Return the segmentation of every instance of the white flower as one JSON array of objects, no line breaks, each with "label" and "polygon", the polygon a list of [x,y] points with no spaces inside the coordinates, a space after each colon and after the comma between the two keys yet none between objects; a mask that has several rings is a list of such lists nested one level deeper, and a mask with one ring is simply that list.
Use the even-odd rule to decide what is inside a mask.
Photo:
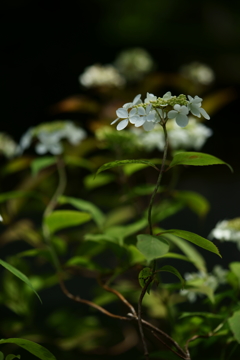
[{"label": "white flower", "polygon": [[3,222],[3,219],[1,215],[0,216],[0,222]]},{"label": "white flower", "polygon": [[123,108],[126,109],[132,108],[132,107],[141,103],[142,103],[141,96],[141,94],[139,94],[134,98],[133,102],[130,102],[123,105]]},{"label": "white flower", "polygon": [[135,121],[135,126],[138,127],[142,126],[146,121],[149,122],[153,122],[155,118],[155,110],[152,110],[152,105],[150,104],[148,105],[147,106],[145,110],[143,107],[138,107],[138,115],[140,115],[139,119]]},{"label": "white flower", "polygon": [[201,63],[197,62],[193,62],[191,63],[183,66],[180,70],[183,75],[184,76],[196,82],[204,85],[208,85],[213,82],[215,76],[213,71],[208,65]]},{"label": "white flower", "polygon": [[166,100],[170,100],[173,96],[172,96],[170,91],[169,91],[163,95],[162,99]]},{"label": "white flower", "polygon": [[125,83],[125,79],[120,75],[118,71],[114,66],[110,65],[104,65],[104,66],[96,64],[88,67],[84,70],[84,73],[79,76],[79,82],[84,86],[88,88],[102,86],[111,86],[120,87],[124,85]]},{"label": "white flower", "polygon": [[187,116],[186,116],[189,112],[188,108],[185,106],[184,105],[182,106],[178,104],[177,104],[175,105],[174,106],[174,110],[169,111],[167,116],[168,116],[169,119],[175,119],[176,123],[181,127],[185,127],[188,124],[189,120]]},{"label": "white flower", "polygon": [[201,105],[202,99],[200,97],[196,96],[193,98],[189,95],[188,94],[189,104],[188,102],[188,107],[192,114],[198,117],[201,117],[201,114],[205,119],[209,120],[210,118],[206,111],[202,108],[201,109]]},{"label": "white flower", "polygon": [[17,155],[18,149],[17,145],[15,142],[8,134],[0,132],[0,154],[2,154],[9,159]]},{"label": "white flower", "polygon": [[84,139],[86,138],[86,133],[83,129],[76,127],[71,121],[67,122],[64,131],[63,129],[63,134],[72,145],[76,145]]},{"label": "white flower", "polygon": [[210,240],[214,238],[221,241],[227,241],[234,242],[236,243],[239,250],[240,250],[240,218],[234,218],[236,219],[229,220],[225,220],[217,223],[216,227],[210,232],[209,236]]},{"label": "white flower", "polygon": [[145,103],[149,103],[151,101],[156,101],[157,99],[157,97],[156,96],[152,94],[147,92],[147,93],[146,97],[144,101]]},{"label": "white flower", "polygon": [[45,153],[49,152],[54,155],[58,155],[62,153],[63,149],[62,145],[60,142],[61,136],[61,132],[50,133],[43,131],[37,135],[38,140],[40,141],[35,147],[35,151],[39,154],[45,154]]},{"label": "white flower", "polygon": [[[119,122],[117,126],[117,130],[121,130],[127,127],[127,126],[130,120],[130,123],[135,124],[140,118],[138,114],[137,113],[137,109],[132,107],[142,102],[140,98],[141,98],[141,95],[139,94],[134,98],[133,102],[128,103],[124,104],[122,108],[119,108],[116,112],[117,116],[118,116],[111,124],[111,125],[115,123],[120,119],[125,119],[120,122]],[[132,108],[130,112],[128,112],[128,108],[129,109]]]}]

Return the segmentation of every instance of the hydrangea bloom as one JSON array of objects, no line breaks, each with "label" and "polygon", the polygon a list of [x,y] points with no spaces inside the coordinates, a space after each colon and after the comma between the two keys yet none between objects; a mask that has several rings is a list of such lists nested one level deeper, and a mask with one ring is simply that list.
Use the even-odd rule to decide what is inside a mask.
[{"label": "hydrangea bloom", "polygon": [[172,96],[171,92],[167,92],[162,98],[157,98],[154,94],[148,93],[147,94],[143,104],[141,100],[141,95],[137,95],[134,99],[132,103],[127,103],[121,108],[116,111],[118,118],[111,123],[111,125],[117,122],[118,120],[123,119],[117,126],[117,130],[122,130],[127,126],[129,122],[133,124],[137,127],[143,126],[146,131],[152,130],[158,122],[162,125],[165,124],[170,119],[175,119],[178,126],[183,127],[187,126],[189,121],[188,116],[189,112],[198,117],[202,116],[208,119],[210,118],[206,111],[201,107],[202,99],[197,96],[194,98],[188,95],[188,101],[186,96],[182,94],[178,96]]},{"label": "hydrangea bloom", "polygon": [[215,76],[213,70],[207,65],[202,63],[196,62],[192,62],[192,63],[182,66],[181,70],[180,71],[184,77],[188,78],[195,82],[200,84],[207,85],[211,84],[214,80]]},{"label": "hydrangea bloom", "polygon": [[87,88],[103,86],[118,87],[122,87],[125,83],[125,79],[120,75],[118,71],[114,66],[110,65],[102,65],[96,64],[86,68],[83,73],[79,77],[79,82],[84,86]]},{"label": "hydrangea bloom", "polygon": [[236,243],[239,250],[240,250],[240,218],[234,218],[236,219],[229,220],[225,220],[217,223],[216,227],[212,230],[209,236],[210,240],[214,238],[221,241],[229,241],[234,242]]},{"label": "hydrangea bloom", "polygon": [[72,145],[76,145],[82,141],[86,136],[86,132],[82,129],[77,127],[70,121],[58,121],[51,123],[47,124],[42,124],[34,128],[31,128],[21,137],[18,150],[18,154],[20,154],[27,148],[31,145],[33,139],[37,139],[38,142],[35,146],[35,151],[39,154],[44,154],[48,152],[54,155],[60,155],[63,151],[62,140],[65,139],[69,141]]}]

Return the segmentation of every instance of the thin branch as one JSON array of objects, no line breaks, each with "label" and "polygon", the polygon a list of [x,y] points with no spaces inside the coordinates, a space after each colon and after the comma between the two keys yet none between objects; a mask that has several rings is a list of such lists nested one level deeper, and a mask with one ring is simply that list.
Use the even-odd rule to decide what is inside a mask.
[{"label": "thin branch", "polygon": [[184,354],[180,354],[175,351],[166,343],[159,337],[158,337],[154,331],[151,331],[152,334],[165,346],[175,354],[181,358],[185,360],[190,360],[190,359],[187,354],[183,355]]},{"label": "thin branch", "polygon": [[76,296],[70,293],[67,289],[63,281],[59,275],[59,280],[60,286],[63,292],[67,297],[76,302],[82,303],[94,308],[98,310],[106,315],[110,317],[115,318],[122,320],[126,320],[128,321],[131,320],[127,317],[125,317],[113,314],[106,310],[100,306],[88,300],[80,298],[79,296]]},{"label": "thin branch", "polygon": [[129,308],[134,316],[137,317],[136,311],[135,310],[132,304],[130,304],[124,296],[116,290],[111,288],[107,285],[102,283],[100,279],[98,279],[99,285],[104,289],[109,292],[113,293],[114,294]]}]

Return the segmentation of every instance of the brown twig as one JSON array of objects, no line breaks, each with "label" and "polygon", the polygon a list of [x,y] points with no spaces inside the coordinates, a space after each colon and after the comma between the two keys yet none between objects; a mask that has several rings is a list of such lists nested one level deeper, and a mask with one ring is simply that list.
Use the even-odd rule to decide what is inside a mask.
[{"label": "brown twig", "polygon": [[188,353],[180,354],[178,353],[174,350],[166,343],[159,337],[157,335],[154,331],[151,331],[152,334],[165,346],[174,353],[181,358],[185,360],[190,360],[190,357],[187,355],[189,355]]}]

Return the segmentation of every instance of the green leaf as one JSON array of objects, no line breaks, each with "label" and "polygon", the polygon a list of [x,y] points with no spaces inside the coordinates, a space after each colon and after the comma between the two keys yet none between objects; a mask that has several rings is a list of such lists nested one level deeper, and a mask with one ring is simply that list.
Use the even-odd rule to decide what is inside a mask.
[{"label": "green leaf", "polygon": [[140,272],[138,276],[139,283],[142,288],[144,288],[144,287],[149,279],[152,275],[152,269],[148,267],[144,267],[146,268],[143,268]]},{"label": "green leaf", "polygon": [[70,210],[56,210],[49,214],[44,220],[45,224],[48,226],[50,233],[53,233],[61,229],[82,224],[91,220],[91,216],[89,213]]},{"label": "green leaf", "polygon": [[179,318],[180,319],[187,317],[197,316],[211,319],[223,319],[224,317],[224,315],[217,314],[205,312],[184,312],[184,314],[183,312]]},{"label": "green leaf", "polygon": [[90,213],[91,214],[93,219],[99,227],[102,227],[104,222],[105,222],[105,217],[101,210],[98,208],[92,203],[84,200],[71,197],[61,196],[58,200],[59,203],[62,204],[66,204],[66,203],[70,204],[80,210],[82,210]]},{"label": "green leaf", "polygon": [[237,278],[240,286],[240,262],[233,262],[229,264],[229,267],[230,269]]},{"label": "green leaf", "polygon": [[[172,234],[165,234],[165,237],[177,246],[189,259],[189,261],[192,261],[196,267],[198,269],[205,272],[207,271],[205,261],[201,254],[190,244],[183,239],[180,238]],[[168,254],[164,255],[167,256]]]},{"label": "green leaf", "polygon": [[176,253],[172,253],[170,252],[166,254],[161,257],[162,258],[172,258],[181,260],[190,262],[194,262],[194,261],[190,259],[186,256]]},{"label": "green leaf", "polygon": [[84,238],[84,240],[89,241],[94,241],[98,242],[107,241],[119,244],[120,245],[122,244],[122,240],[117,237],[118,236],[113,236],[106,234],[86,234]]},{"label": "green leaf", "polygon": [[229,318],[228,321],[230,328],[233,333],[235,338],[240,345],[240,310],[239,310],[235,312],[234,312],[232,317]]},{"label": "green leaf", "polygon": [[129,245],[128,247],[127,245],[128,255],[128,261],[131,266],[141,263],[146,261],[146,259],[141,252],[137,249],[135,245]]},{"label": "green leaf", "polygon": [[200,194],[196,192],[190,191],[176,191],[173,193],[173,197],[184,202],[189,208],[199,216],[201,217],[205,216],[208,212],[210,208],[210,205],[207,199]]},{"label": "green leaf", "polygon": [[10,354],[6,356],[5,360],[12,360],[16,358],[20,359],[22,357],[19,355]]},{"label": "green leaf", "polygon": [[8,343],[12,343],[17,345],[23,348],[40,359],[43,360],[56,360],[55,356],[48,350],[42,346],[36,343],[25,339],[17,338],[11,338],[4,340],[5,339],[0,340],[0,344]]},{"label": "green leaf", "polygon": [[0,265],[2,265],[2,266],[13,274],[29,286],[36,295],[40,301],[42,303],[41,299],[37,292],[34,289],[31,283],[27,277],[27,276],[17,269],[11,265],[0,259]]},{"label": "green leaf", "polygon": [[164,266],[157,270],[157,272],[169,272],[173,274],[178,277],[182,285],[183,288],[185,285],[185,281],[179,272],[175,267],[169,265],[165,265],[167,266]]},{"label": "green leaf", "polygon": [[83,180],[85,187],[90,190],[95,188],[103,186],[108,184],[115,180],[115,175],[111,174],[102,174],[95,178],[93,174],[89,174],[91,175],[87,175]]},{"label": "green leaf", "polygon": [[128,164],[144,164],[148,166],[150,166],[154,168],[158,171],[160,170],[151,162],[147,160],[142,160],[140,159],[136,160],[132,159],[130,160],[118,160],[111,162],[105,164],[100,167],[97,171],[95,175],[95,177],[100,173],[106,170],[110,169],[114,167],[122,166]]},{"label": "green leaf", "polygon": [[[125,175],[130,176],[137,171],[141,170],[149,166],[149,164],[137,163],[129,163],[125,165],[124,164],[123,170],[125,174]],[[160,164],[162,163],[162,159],[151,159],[150,162],[154,164]]]},{"label": "green leaf", "polygon": [[93,270],[102,271],[100,272],[107,270],[97,264],[91,260],[86,258],[87,257],[79,256],[75,256],[70,259],[69,259],[65,265],[66,266],[76,266],[76,265],[87,269],[89,270]]},{"label": "green leaf", "polygon": [[150,261],[157,258],[162,256],[168,252],[169,250],[169,243],[162,236],[161,238],[154,236],[145,234],[141,234],[137,236],[137,247],[140,252],[145,256],[148,261]]},{"label": "green leaf", "polygon": [[228,166],[233,173],[233,170],[231,166],[225,162],[211,155],[203,153],[195,152],[177,152],[174,156],[172,161],[170,164],[169,168],[170,168],[177,165],[184,165],[203,166],[212,165],[223,164]]},{"label": "green leaf", "polygon": [[219,252],[218,248],[210,241],[194,233],[188,231],[182,230],[172,229],[170,230],[164,230],[161,234],[161,235],[167,233],[175,235],[180,237],[191,242],[200,247],[204,249],[214,253],[219,256],[222,257]]},{"label": "green leaf", "polygon": [[0,360],[4,360],[4,355],[0,350]]},{"label": "green leaf", "polygon": [[34,192],[26,191],[10,191],[12,192],[8,192],[0,194],[0,203],[5,202],[5,201],[21,197],[33,196],[37,196],[36,195]]},{"label": "green leaf", "polygon": [[35,176],[43,169],[48,167],[51,165],[56,164],[57,160],[56,157],[51,156],[48,156],[44,157],[38,158],[32,161],[31,166],[32,175]]}]

